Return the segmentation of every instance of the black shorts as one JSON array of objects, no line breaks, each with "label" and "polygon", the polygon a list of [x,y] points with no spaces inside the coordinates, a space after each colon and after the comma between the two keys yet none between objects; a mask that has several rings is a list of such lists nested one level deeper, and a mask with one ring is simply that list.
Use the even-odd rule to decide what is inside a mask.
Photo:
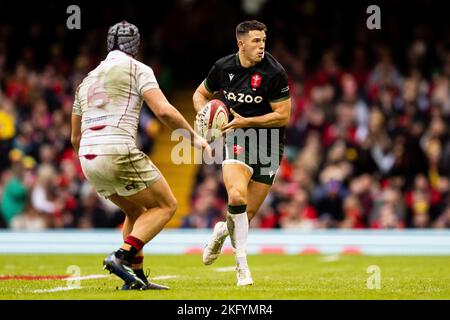
[{"label": "black shorts", "polygon": [[[229,134],[225,137],[224,154],[224,159],[223,164],[230,163],[241,163],[247,167],[252,173],[251,179],[257,182],[272,185],[280,165],[284,149],[284,144],[280,142],[279,138],[268,137],[270,131],[258,129],[256,135],[247,131],[235,131],[235,134]],[[266,138],[261,136],[267,134]]]}]

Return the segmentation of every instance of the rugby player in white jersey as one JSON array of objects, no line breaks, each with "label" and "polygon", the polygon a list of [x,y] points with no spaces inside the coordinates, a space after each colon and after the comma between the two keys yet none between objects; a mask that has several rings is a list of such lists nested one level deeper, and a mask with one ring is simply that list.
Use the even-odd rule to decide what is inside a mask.
[{"label": "rugby player in white jersey", "polygon": [[125,281],[123,289],[167,289],[167,287],[149,282],[142,269],[143,259],[142,247],[158,234],[174,214],[177,208],[177,202],[166,180],[147,155],[140,151],[136,145],[136,136],[140,111],[144,100],[160,121],[172,129],[186,129],[193,145],[199,148],[206,148],[210,155],[210,148],[206,140],[199,136],[179,112],[170,104],[161,90],[151,68],[135,59],[138,52],[140,37],[138,28],[132,24],[122,21],[109,28],[107,39],[108,56],[98,66],[87,75],[76,91],[72,115],[72,143],[79,157],[83,171],[89,182],[93,184],[99,194],[110,200],[122,209],[125,214],[123,229],[124,242],[120,249],[107,256],[103,262],[104,268],[115,274]]}]

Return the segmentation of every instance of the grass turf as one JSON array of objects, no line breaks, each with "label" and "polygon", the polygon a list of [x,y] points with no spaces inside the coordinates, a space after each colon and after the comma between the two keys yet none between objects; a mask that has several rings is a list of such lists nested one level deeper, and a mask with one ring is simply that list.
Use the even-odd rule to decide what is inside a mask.
[{"label": "grass turf", "polygon": [[[269,255],[249,256],[249,263],[255,283],[252,287],[237,287],[235,273],[232,269],[234,262],[233,256],[223,255],[211,266],[203,266],[199,255],[150,255],[146,257],[145,263],[151,270],[150,278],[169,275],[177,277],[153,281],[172,287],[169,291],[127,291],[115,290],[123,284],[121,280],[112,275],[105,278],[81,280],[81,288],[67,291],[46,292],[42,291],[67,286],[66,280],[0,280],[0,300],[11,299],[41,300],[48,299],[77,299],[124,300],[133,299],[161,300],[165,299],[192,300],[215,299],[219,300],[242,299],[268,300],[287,299],[299,300],[306,299],[450,299],[450,257],[437,256],[417,257],[393,256],[341,256],[329,257],[318,255]],[[109,275],[102,268],[103,255],[10,255],[2,254],[0,258],[0,276],[19,276],[68,275],[67,268],[71,265],[80,266],[81,276],[97,274]],[[371,264],[380,267],[380,289],[367,289],[367,280],[372,275],[366,271]],[[214,269],[226,267],[228,271],[219,272]]]}]

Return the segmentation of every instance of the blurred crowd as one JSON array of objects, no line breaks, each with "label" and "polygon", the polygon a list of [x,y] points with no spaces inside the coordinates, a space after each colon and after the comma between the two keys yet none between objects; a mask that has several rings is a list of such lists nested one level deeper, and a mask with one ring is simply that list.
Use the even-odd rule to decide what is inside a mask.
[{"label": "blurred crowd", "polygon": [[[280,38],[272,40],[269,50],[281,63],[289,73],[292,103],[292,115],[287,129],[285,154],[272,190],[257,215],[251,222],[251,226],[262,228],[284,228],[313,229],[332,228],[355,229],[450,228],[450,142],[449,138],[450,108],[450,39],[447,34],[439,38],[431,32],[432,25],[418,24],[400,39],[393,38],[380,41],[379,34],[360,33],[360,28],[354,28],[356,41],[344,50],[342,44],[331,38],[327,48],[321,51],[314,47],[314,33],[320,33],[321,28],[313,29],[311,34],[303,34],[298,24],[314,15],[315,6],[305,10],[306,5],[292,5],[288,15],[297,15],[300,22],[275,20],[273,33],[283,34],[279,30],[299,30],[295,45]],[[226,199],[220,167],[203,166],[199,171],[191,200],[192,214],[185,219],[185,227],[213,227],[215,222],[224,219],[226,212]]]},{"label": "blurred crowd", "polygon": [[[0,226],[6,227],[39,229],[46,228],[109,228],[121,225],[123,218],[122,213],[110,202],[98,196],[94,189],[84,178],[78,158],[74,151],[70,142],[73,94],[86,71],[78,68],[78,63],[85,58],[81,55],[75,63],[75,67],[69,76],[64,76],[57,65],[50,63],[41,72],[34,70],[25,62],[18,63],[12,74],[4,73],[0,95]],[[140,120],[139,140],[141,148],[147,153],[151,152],[154,121],[151,115],[144,111]],[[59,61],[64,64],[69,62]]]},{"label": "blurred crowd", "polygon": [[[450,106],[450,49],[442,50],[439,68],[429,78],[425,78],[417,64],[420,60],[424,51],[410,52],[410,69],[405,73],[400,72],[386,47],[379,47],[377,61],[372,68],[368,68],[365,51],[355,47],[353,65],[349,68],[342,68],[333,50],[323,53],[321,66],[307,75],[299,65],[302,61],[279,45],[272,52],[290,72],[291,82],[292,114],[287,130],[285,151],[281,166],[271,192],[257,216],[252,222],[253,227],[270,228],[374,228],[379,229],[396,228],[450,228],[450,143],[449,136]],[[220,167],[204,167],[200,169],[192,199],[192,215],[186,219],[186,226],[211,227],[218,220],[223,219],[226,211],[226,195],[223,190]],[[421,42],[412,46],[426,46]]]},{"label": "blurred crowd", "polygon": [[120,213],[106,202],[101,200],[84,178],[76,155],[70,143],[70,121],[74,89],[80,81],[82,74],[76,71],[69,77],[65,77],[56,65],[50,64],[41,72],[31,69],[25,61],[17,65],[13,73],[9,74],[0,69],[0,73],[4,75],[0,95],[0,191],[1,199],[0,203],[1,225],[19,229],[71,228],[113,227],[119,223]]},{"label": "blurred crowd", "polygon": [[[84,178],[77,158],[70,143],[70,120],[74,91],[82,79],[105,55],[106,27],[122,18],[149,28],[142,28],[142,53],[140,59],[152,66],[166,94],[170,96],[176,87],[193,90],[216,59],[235,50],[233,29],[244,18],[259,18],[268,25],[268,49],[282,64],[289,74],[292,100],[292,115],[286,134],[285,154],[272,190],[251,225],[263,228],[450,228],[450,145],[448,124],[450,119],[450,30],[443,10],[434,9],[428,20],[412,24],[408,17],[383,11],[382,31],[365,30],[365,8],[361,5],[341,3],[332,10],[319,1],[289,2],[291,1],[260,1],[261,7],[254,15],[243,14],[241,5],[249,1],[177,1],[157,3],[159,15],[150,20],[140,13],[138,5],[130,3],[107,7],[101,19],[91,13],[95,4],[82,1],[82,31],[68,31],[62,23],[57,24],[54,12],[63,1],[45,8],[47,21],[34,21],[32,17],[42,6],[27,10],[18,9],[30,21],[19,26],[10,15],[0,22],[0,226],[19,229],[119,227],[123,219],[122,213],[111,203],[98,196]],[[208,228],[225,217],[227,198],[219,166],[201,165],[192,190],[191,210],[181,227]],[[138,145],[149,154],[159,125],[144,107],[139,128]],[[409,10],[427,15],[430,1],[416,1]],[[22,6],[22,3],[0,3],[0,11],[7,12],[6,6]],[[391,1],[390,8],[397,6],[396,13],[404,9],[398,1]],[[213,37],[207,31],[227,36]],[[182,19],[189,14],[189,23]],[[215,19],[221,15],[220,25]]]},{"label": "blurred crowd", "polygon": [[[119,228],[123,221],[123,213],[112,203],[99,196],[93,188],[84,178],[78,158],[73,149],[70,141],[71,129],[71,117],[74,93],[77,87],[86,74],[102,60],[106,53],[106,41],[102,51],[98,54],[91,46],[96,40],[88,35],[74,58],[64,54],[65,37],[57,35],[68,31],[57,27],[49,37],[43,25],[34,23],[23,38],[23,46],[16,57],[12,48],[17,35],[7,24],[0,24],[0,228],[26,229],[35,230],[50,228]],[[159,125],[145,107],[140,118],[138,139],[141,149],[147,153],[151,152],[153,144],[153,136],[158,130]],[[48,57],[42,61],[42,56]]]}]

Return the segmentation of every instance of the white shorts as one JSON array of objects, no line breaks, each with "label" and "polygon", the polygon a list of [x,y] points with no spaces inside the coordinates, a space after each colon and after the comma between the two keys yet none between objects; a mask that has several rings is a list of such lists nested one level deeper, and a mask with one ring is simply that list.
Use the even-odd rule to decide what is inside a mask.
[{"label": "white shorts", "polygon": [[108,197],[114,194],[122,196],[130,196],[150,186],[161,177],[161,173],[151,161],[148,156],[136,147],[125,144],[117,144],[115,145],[108,145],[84,146],[80,148],[79,156],[83,172],[88,181],[95,187],[97,192],[104,197]]}]

